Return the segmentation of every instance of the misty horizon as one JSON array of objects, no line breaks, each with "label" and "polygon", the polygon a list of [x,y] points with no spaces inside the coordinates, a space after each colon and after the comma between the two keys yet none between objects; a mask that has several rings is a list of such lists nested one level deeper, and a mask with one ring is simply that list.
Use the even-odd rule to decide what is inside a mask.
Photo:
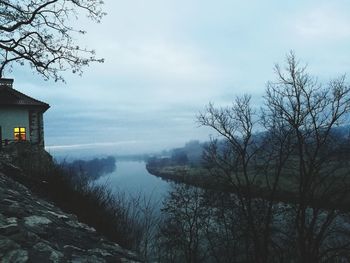
[{"label": "misty horizon", "polygon": [[140,2],[118,2],[107,0],[104,7],[108,14],[98,25],[84,18],[79,20],[81,26],[87,29],[87,35],[77,36],[77,43],[95,49],[97,56],[105,58],[105,63],[90,65],[81,77],[68,72],[64,74],[66,82],[43,81],[40,76],[33,75],[29,67],[15,67],[6,77],[14,78],[14,88],[30,96],[49,103],[51,107],[45,114],[45,144],[50,152],[103,151],[124,154],[149,153],[179,147],[191,140],[207,141],[212,133],[208,128],[199,127],[195,117],[212,101],[217,107],[230,105],[236,95],[251,94],[255,106],[259,109],[267,82],[275,79],[273,68],[275,63],[284,64],[285,55],[293,49],[301,62],[307,64],[311,74],[317,76],[322,83],[326,83],[332,78],[345,73],[350,67],[348,45],[350,39],[349,16],[350,7],[341,1],[298,1],[286,4],[273,1],[261,2],[222,1],[218,4],[198,1],[187,2],[183,1],[164,2],[156,0],[144,4]]}]

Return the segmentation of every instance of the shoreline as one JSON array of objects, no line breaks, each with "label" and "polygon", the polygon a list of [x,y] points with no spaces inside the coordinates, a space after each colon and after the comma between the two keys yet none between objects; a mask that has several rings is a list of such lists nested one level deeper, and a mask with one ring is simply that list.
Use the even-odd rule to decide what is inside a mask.
[{"label": "shoreline", "polygon": [[[214,180],[212,176],[207,173],[203,176],[199,176],[204,173],[204,168],[200,168],[196,171],[197,168],[192,168],[188,166],[162,166],[164,167],[153,166],[146,163],[146,170],[151,174],[164,180],[189,185],[207,190],[237,194],[237,192],[228,184],[220,184],[220,182]],[[252,198],[260,198],[278,203],[279,202],[290,204],[298,204],[298,197],[296,193],[289,191],[277,190],[274,194],[273,199],[269,194],[269,190],[265,188],[256,186],[250,186],[249,191]],[[333,205],[330,203],[326,203],[314,198],[310,203],[309,207],[324,209],[328,210],[333,209],[344,211],[349,211],[349,201],[342,204]],[[241,189],[240,194],[244,195],[249,189]],[[202,177],[199,180],[198,177]]]}]

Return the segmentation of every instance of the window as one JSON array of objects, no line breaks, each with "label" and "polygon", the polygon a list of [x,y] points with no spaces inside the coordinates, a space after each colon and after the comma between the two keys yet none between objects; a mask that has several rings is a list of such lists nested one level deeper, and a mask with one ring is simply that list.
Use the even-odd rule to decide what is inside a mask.
[{"label": "window", "polygon": [[14,137],[15,141],[25,141],[26,139],[26,128],[22,127],[18,127],[14,128]]}]

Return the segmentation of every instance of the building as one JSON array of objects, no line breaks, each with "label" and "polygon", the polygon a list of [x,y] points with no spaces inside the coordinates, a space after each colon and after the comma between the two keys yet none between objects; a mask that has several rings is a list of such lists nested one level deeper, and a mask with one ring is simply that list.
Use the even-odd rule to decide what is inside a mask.
[{"label": "building", "polygon": [[13,142],[28,141],[33,144],[39,145],[44,147],[44,131],[43,114],[50,106],[45,103],[30,97],[14,89],[13,88],[13,79],[6,79],[2,78],[0,81],[0,146],[6,145]]}]

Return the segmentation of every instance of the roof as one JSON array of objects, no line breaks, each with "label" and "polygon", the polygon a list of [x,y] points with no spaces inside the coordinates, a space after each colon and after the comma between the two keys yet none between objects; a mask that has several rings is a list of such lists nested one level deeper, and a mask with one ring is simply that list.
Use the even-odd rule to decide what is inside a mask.
[{"label": "roof", "polygon": [[41,108],[44,112],[45,111],[50,107],[49,104],[43,102],[30,97],[14,89],[9,86],[0,84],[0,106],[25,106]]}]

